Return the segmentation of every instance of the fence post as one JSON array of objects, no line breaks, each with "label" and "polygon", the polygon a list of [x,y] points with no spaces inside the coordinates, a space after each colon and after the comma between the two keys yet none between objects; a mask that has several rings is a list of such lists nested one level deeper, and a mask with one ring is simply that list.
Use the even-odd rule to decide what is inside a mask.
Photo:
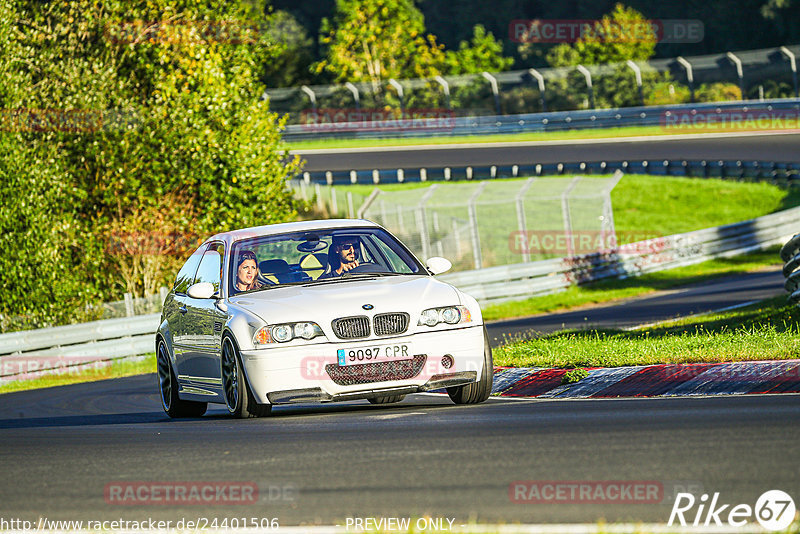
[{"label": "fence post", "polygon": [[348,81],[343,85],[350,90],[353,95],[355,106],[357,111],[360,111],[360,97],[359,92],[356,86]]},{"label": "fence post", "polygon": [[335,189],[332,185],[330,188],[331,200],[331,214],[335,216],[336,215],[338,214],[338,204]]},{"label": "fence post", "polygon": [[397,209],[397,213],[398,227],[399,227],[401,232],[405,234],[406,232],[404,224],[403,211],[402,206],[398,204],[396,205]]},{"label": "fence post", "polygon": [[607,233],[614,238],[614,245],[618,246],[616,235],[612,204],[610,195],[612,191],[618,184],[624,175],[622,171],[618,169],[613,175],[611,180],[607,185],[603,192],[604,197],[603,210],[603,231],[604,235],[603,236],[604,242],[609,237],[604,234]]},{"label": "fence post", "polygon": [[476,190],[471,196],[468,204],[469,222],[473,248],[473,257],[475,269],[479,269],[482,268],[482,254],[480,246],[480,238],[478,228],[478,224],[475,203],[477,199],[483,191],[487,183],[482,181]]},{"label": "fence post", "polygon": [[547,110],[545,90],[545,81],[543,76],[535,69],[531,68],[528,71],[531,76],[537,80],[540,93],[540,103],[542,108],[542,112],[546,112]]},{"label": "fence post", "polygon": [[790,51],[787,47],[783,46],[779,50],[785,55],[786,55],[790,62],[790,67],[792,72],[794,91],[795,97],[798,98],[798,82],[796,62],[796,57],[794,53]]},{"label": "fence post", "polygon": [[425,209],[425,205],[438,187],[438,184],[432,184],[421,198],[417,208],[418,224],[420,232],[420,238],[422,247],[423,261],[426,261],[430,256],[430,237],[428,232],[426,214]]},{"label": "fence post", "polygon": [[569,203],[568,196],[581,179],[581,177],[575,177],[570,182],[564,191],[561,196],[562,212],[562,217],[565,234],[566,235],[567,255],[569,257],[574,255],[574,249],[572,241],[572,235],[571,218],[569,208]]},{"label": "fence post", "polygon": [[315,189],[315,193],[317,202],[317,206],[319,211],[323,211],[324,207],[324,202],[322,198],[322,196],[321,187],[319,183],[315,183],[314,185]]},{"label": "fence post", "polygon": [[745,90],[743,80],[743,73],[742,62],[737,56],[730,52],[727,52],[726,55],[729,60],[735,65],[737,72],[738,82],[742,96],[742,100],[748,100],[745,94]]},{"label": "fence post", "polygon": [[352,192],[348,191],[347,193],[347,197],[348,211],[349,218],[355,218],[355,212],[353,202],[353,197]]},{"label": "fence post", "polygon": [[451,102],[449,85],[447,81],[441,76],[436,75],[433,80],[437,81],[442,87],[446,98],[446,104],[448,109],[452,110]]},{"label": "fence post", "polygon": [[679,55],[676,60],[686,71],[687,75],[687,79],[690,90],[690,102],[694,104],[695,100],[694,83],[692,66],[690,62],[684,58]]},{"label": "fence post", "polygon": [[590,109],[595,109],[595,103],[593,90],[591,73],[587,68],[582,65],[577,65],[577,69],[580,73],[584,75],[586,81],[590,102]]},{"label": "fence post", "polygon": [[485,71],[481,73],[484,78],[489,81],[493,94],[495,102],[496,112],[498,116],[502,114],[501,109],[498,86],[496,78],[489,73]]},{"label": "fence post", "polygon": [[312,105],[312,111],[317,114],[317,105],[316,96],[313,90],[306,85],[302,85],[300,89],[308,96],[310,101]]},{"label": "fence post", "polygon": [[458,225],[458,221],[454,218],[452,221],[454,239],[456,247],[456,254],[457,258],[460,258],[462,253],[460,238],[460,233]]},{"label": "fence post", "polygon": [[643,91],[643,87],[642,80],[641,71],[637,64],[631,60],[627,60],[626,64],[634,71],[635,76],[639,94],[641,105],[645,106]]},{"label": "fence post", "polygon": [[400,99],[401,112],[401,116],[405,117],[405,112],[404,91],[403,86],[395,79],[392,78],[387,81],[397,92]]},{"label": "fence post", "polygon": [[135,316],[134,303],[133,298],[131,293],[124,293],[124,302],[126,314],[127,317],[131,317]]},{"label": "fence post", "polygon": [[527,229],[525,212],[524,207],[524,196],[528,190],[536,179],[537,178],[533,177],[527,180],[516,196],[516,205],[518,228],[521,236],[525,241],[525,245],[522,250],[522,258],[523,262],[530,262],[530,252],[527,245],[529,241],[527,234]]}]

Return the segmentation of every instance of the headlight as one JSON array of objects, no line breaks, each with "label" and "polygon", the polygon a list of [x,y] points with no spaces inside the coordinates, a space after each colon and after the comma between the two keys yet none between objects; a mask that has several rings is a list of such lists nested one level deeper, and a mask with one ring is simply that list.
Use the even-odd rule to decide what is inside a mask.
[{"label": "headlight", "polygon": [[455,324],[471,322],[471,315],[468,309],[464,306],[449,306],[451,307],[434,308],[426,309],[421,314],[417,325],[433,327],[440,323]]},{"label": "headlight", "polygon": [[253,340],[255,345],[262,345],[274,343],[274,342],[285,343],[297,338],[302,338],[308,340],[318,336],[324,335],[320,327],[315,322],[300,322],[296,323],[291,323],[265,326],[259,329],[255,334]]},{"label": "headlight", "polygon": [[429,309],[422,312],[419,323],[420,325],[435,326],[439,321],[439,312],[435,309]]},{"label": "headlight", "polygon": [[271,332],[274,339],[279,342],[287,342],[291,340],[293,336],[292,331],[292,327],[289,325],[278,325],[272,327]]},{"label": "headlight", "polygon": [[455,324],[459,322],[460,318],[460,313],[458,309],[450,307],[452,308],[445,308],[440,312],[440,316],[443,321],[449,324]]}]

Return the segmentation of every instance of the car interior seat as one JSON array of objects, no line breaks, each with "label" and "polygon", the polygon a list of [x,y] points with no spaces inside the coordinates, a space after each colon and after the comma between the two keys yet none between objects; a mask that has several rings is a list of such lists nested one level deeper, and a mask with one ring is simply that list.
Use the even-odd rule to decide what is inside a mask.
[{"label": "car interior seat", "polygon": [[260,262],[259,267],[260,273],[263,278],[273,283],[286,283],[294,281],[292,276],[290,274],[290,268],[288,263],[282,259],[273,259]]}]

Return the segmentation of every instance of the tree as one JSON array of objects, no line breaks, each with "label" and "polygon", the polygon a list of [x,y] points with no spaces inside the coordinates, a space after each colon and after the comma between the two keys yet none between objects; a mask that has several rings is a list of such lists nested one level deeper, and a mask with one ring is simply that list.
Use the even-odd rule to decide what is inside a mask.
[{"label": "tree", "polygon": [[[555,67],[605,65],[603,74],[593,80],[596,107],[627,107],[641,104],[634,73],[626,61],[646,61],[654,54],[657,41],[657,36],[650,23],[642,14],[621,4],[616,4],[611,13],[603,16],[599,21],[571,45],[563,43],[551,49],[547,56],[548,62]],[[567,79],[551,82],[551,89],[557,93],[573,93],[577,87],[582,95],[587,91],[583,75],[576,72],[569,72]],[[660,73],[642,67],[643,92],[648,95],[656,84],[662,84],[670,80],[669,73]],[[576,98],[563,96],[568,100]]]},{"label": "tree", "polygon": [[458,50],[453,51],[449,50],[445,52],[448,73],[453,75],[485,72],[499,72],[507,70],[515,61],[511,58],[503,57],[503,44],[496,40],[492,34],[487,32],[482,25],[476,25],[473,29],[473,35],[471,41],[461,41]]},{"label": "tree", "polygon": [[[284,182],[299,171],[299,158],[289,156],[279,134],[284,123],[262,102],[264,66],[281,49],[268,39],[262,7],[218,1],[199,4],[178,0],[155,0],[133,5],[121,0],[98,3],[91,0],[75,0],[68,3],[0,0],[0,72],[13,74],[0,81],[1,108],[14,111],[14,118],[1,134],[3,169],[17,181],[3,182],[17,213],[4,219],[4,238],[25,246],[12,248],[9,261],[23,266],[43,256],[42,248],[51,256],[43,268],[58,270],[60,288],[84,288],[67,301],[50,297],[29,301],[28,313],[42,321],[62,321],[68,313],[78,314],[88,302],[117,298],[125,285],[117,271],[119,264],[106,250],[112,235],[107,231],[160,207],[163,200],[178,192],[192,200],[198,218],[178,218],[177,232],[205,235],[232,228],[286,221],[295,217],[297,205]],[[17,314],[28,288],[38,285],[42,270],[21,269],[14,278],[3,277],[4,293],[15,297],[1,299],[0,314]],[[172,275],[164,273],[159,282],[165,283]]]},{"label": "tree", "polygon": [[265,65],[264,84],[269,87],[290,87],[314,83],[311,66],[314,62],[313,50],[314,40],[309,37],[304,27],[287,11],[277,11],[270,17],[268,25],[265,29],[271,41],[281,46],[281,50]]},{"label": "tree", "polygon": [[658,38],[650,23],[640,12],[618,3],[610,14],[605,15],[571,46],[564,43],[553,48],[548,55],[548,61],[552,66],[593,65],[624,62],[628,60],[645,61],[654,55]]},{"label": "tree", "polygon": [[380,91],[382,82],[391,78],[406,78],[431,77],[441,74],[444,66],[443,46],[436,43],[435,36],[425,34],[424,18],[410,0],[337,0],[336,11],[332,21],[324,20],[320,39],[327,47],[327,56],[315,66],[317,73],[326,71],[332,74],[337,82],[370,82],[374,92]]}]

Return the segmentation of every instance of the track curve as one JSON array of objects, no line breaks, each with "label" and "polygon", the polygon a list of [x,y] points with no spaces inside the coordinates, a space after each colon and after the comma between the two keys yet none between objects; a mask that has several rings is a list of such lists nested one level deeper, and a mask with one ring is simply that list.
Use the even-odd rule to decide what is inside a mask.
[{"label": "track curve", "polygon": [[613,140],[587,140],[494,144],[438,147],[434,145],[423,147],[402,147],[361,149],[295,150],[306,160],[305,171],[362,170],[366,169],[496,165],[621,160],[751,160],[792,162],[797,161],[800,147],[800,134],[794,133],[768,134],[750,133],[732,135],[659,138],[655,137],[630,138]]}]

